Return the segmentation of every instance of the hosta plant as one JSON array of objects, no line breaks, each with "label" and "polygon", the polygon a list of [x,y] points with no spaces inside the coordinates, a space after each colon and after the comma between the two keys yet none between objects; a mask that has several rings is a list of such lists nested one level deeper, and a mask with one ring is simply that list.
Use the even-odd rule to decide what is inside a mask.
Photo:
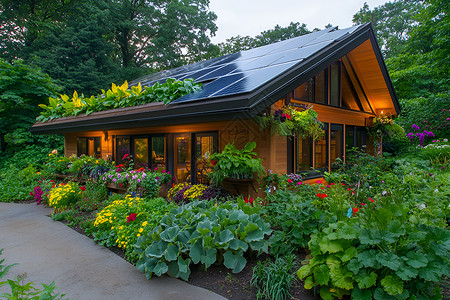
[{"label": "hosta plant", "polygon": [[267,251],[268,244],[264,237],[271,234],[270,225],[263,220],[258,213],[258,208],[247,205],[240,199],[239,203],[229,202],[218,204],[213,201],[194,201],[171,211],[161,220],[160,225],[147,234],[140,237],[137,242],[135,252],[139,253],[140,258],[136,265],[139,270],[145,273],[146,277],[150,278],[154,275],[159,276],[166,274],[188,280],[191,264],[202,264],[206,269],[216,262],[222,263],[234,273],[240,272],[245,266],[247,261],[243,255],[248,251]]}]

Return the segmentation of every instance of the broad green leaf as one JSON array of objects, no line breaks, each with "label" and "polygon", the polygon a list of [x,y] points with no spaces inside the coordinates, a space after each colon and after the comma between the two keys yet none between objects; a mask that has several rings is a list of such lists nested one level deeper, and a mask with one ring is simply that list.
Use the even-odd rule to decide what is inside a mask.
[{"label": "broad green leaf", "polygon": [[307,276],[311,275],[311,266],[308,264],[303,266],[297,271],[297,275],[300,280],[302,280]]},{"label": "broad green leaf", "polygon": [[442,275],[445,267],[444,265],[440,265],[435,262],[430,262],[427,266],[426,268],[423,268],[419,270],[419,277],[420,277],[427,281],[438,282],[439,282]]},{"label": "broad green leaf", "polygon": [[401,265],[403,266],[400,266],[396,273],[401,279],[405,281],[409,281],[410,279],[415,278],[418,274],[418,269],[412,267],[405,264]]},{"label": "broad green leaf", "polygon": [[387,275],[380,281],[381,285],[386,292],[390,295],[395,295],[402,294],[403,292],[403,282],[398,276],[392,275]]},{"label": "broad green leaf", "polygon": [[201,256],[201,261],[205,266],[205,268],[207,268],[217,261],[217,249],[213,248],[210,248],[205,250],[202,257]]},{"label": "broad green leaf", "polygon": [[407,253],[408,260],[405,262],[409,265],[415,268],[421,268],[426,266],[428,262],[428,260],[425,256],[424,254],[412,251]]},{"label": "broad green leaf", "polygon": [[203,248],[201,244],[202,243],[198,241],[198,242],[194,244],[194,245],[190,250],[189,255],[190,257],[194,263],[194,264],[198,264],[200,262],[201,256],[203,252]]},{"label": "broad green leaf", "polygon": [[344,289],[349,290],[353,289],[353,282],[352,278],[353,274],[349,271],[342,267],[335,267],[337,268],[332,268],[330,269],[330,273],[331,281],[336,287]]},{"label": "broad green leaf", "polygon": [[242,250],[242,251],[246,252],[248,248],[248,244],[240,240],[235,238],[236,239],[231,240],[229,244],[229,247],[234,250]]},{"label": "broad green leaf", "polygon": [[396,272],[403,263],[401,259],[395,254],[391,252],[385,253],[379,252],[376,256],[376,260],[382,265],[387,267]]},{"label": "broad green leaf", "polygon": [[341,260],[335,255],[330,255],[326,257],[326,262],[327,266],[331,269],[340,267],[341,265]]},{"label": "broad green leaf", "polygon": [[224,258],[224,264],[227,268],[231,269],[233,273],[239,273],[245,266],[247,261],[246,260],[243,256],[243,252],[239,251],[234,254],[233,252],[229,250],[229,251],[225,252],[223,256]]},{"label": "broad green leaf", "polygon": [[325,236],[319,243],[322,253],[326,253],[327,252],[332,253],[336,253],[344,250],[343,249],[343,248],[340,240],[330,240]]},{"label": "broad green leaf", "polygon": [[362,290],[360,288],[356,287],[357,288],[354,288],[351,294],[352,299],[359,300],[363,300],[372,299],[372,294],[371,290],[366,289]]},{"label": "broad green leaf", "polygon": [[378,264],[376,257],[376,254],[381,251],[377,251],[372,249],[371,250],[367,250],[359,253],[358,256],[358,260],[363,266],[367,268],[370,267],[375,267],[375,269],[377,264]]},{"label": "broad green leaf", "polygon": [[375,245],[380,243],[381,241],[381,239],[375,238],[372,231],[368,229],[362,229],[358,237],[362,245]]},{"label": "broad green leaf", "polygon": [[304,288],[307,289],[312,289],[315,285],[313,279],[313,277],[311,276],[307,277],[306,277],[304,281]]},{"label": "broad green leaf", "polygon": [[168,268],[167,264],[164,262],[158,262],[151,270],[149,267],[149,271],[153,272],[154,273],[159,277],[163,274],[167,272]]},{"label": "broad green leaf", "polygon": [[327,286],[322,286],[319,293],[321,298],[324,300],[334,300],[335,298],[335,297],[331,292],[329,287]]},{"label": "broad green leaf", "polygon": [[359,230],[358,229],[354,227],[344,223],[344,226],[341,225],[340,228],[337,229],[336,234],[337,238],[344,239],[354,239],[358,236],[359,232]]},{"label": "broad green leaf", "polygon": [[163,240],[167,242],[174,242],[180,231],[180,229],[178,226],[174,226],[168,228],[162,232],[161,231],[160,238]]},{"label": "broad green leaf", "polygon": [[145,255],[148,256],[159,258],[161,258],[167,248],[168,243],[164,241],[160,240],[156,242],[154,242],[150,245],[149,245],[145,251]]},{"label": "broad green leaf", "polygon": [[182,257],[178,257],[178,264],[179,272],[183,273],[187,273],[189,269],[189,265],[191,260],[189,259],[184,260]]},{"label": "broad green leaf", "polygon": [[227,243],[234,239],[234,234],[229,230],[227,229],[221,232],[220,231],[219,237],[219,241],[222,245],[223,244]]},{"label": "broad green leaf", "polygon": [[361,272],[354,276],[353,277],[358,283],[358,287],[361,289],[366,289],[376,285],[377,280],[378,276],[375,272],[372,272],[368,273],[366,269],[365,269],[361,271]]},{"label": "broad green leaf", "polygon": [[330,279],[330,270],[325,263],[314,268],[313,272],[314,276],[315,282],[320,285],[327,285]]},{"label": "broad green leaf", "polygon": [[166,251],[165,256],[165,257],[167,261],[172,261],[176,260],[178,256],[179,250],[178,246],[173,244],[169,244]]},{"label": "broad green leaf", "polygon": [[355,247],[351,247],[346,249],[341,257],[342,262],[346,262],[355,257],[357,257],[358,253],[357,249]]}]

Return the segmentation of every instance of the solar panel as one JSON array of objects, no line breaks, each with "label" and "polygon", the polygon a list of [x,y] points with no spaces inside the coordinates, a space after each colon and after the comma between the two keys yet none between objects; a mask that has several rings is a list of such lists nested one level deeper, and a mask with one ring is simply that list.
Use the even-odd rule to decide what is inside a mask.
[{"label": "solar panel", "polygon": [[214,97],[245,93],[253,91],[254,89],[278,76],[296,64],[295,62],[286,64],[263,68],[247,72],[243,72],[244,77],[240,80],[228,86],[223,89],[218,91],[210,96]]},{"label": "solar panel", "polygon": [[156,82],[165,82],[169,76],[180,80],[191,78],[198,82],[210,82],[203,86],[201,90],[173,101],[172,103],[179,103],[250,92],[284,72],[314,54],[357,29],[357,26],[341,30],[330,28],[276,43],[232,54],[158,73],[152,74],[132,82],[136,84],[140,81],[152,84]]}]

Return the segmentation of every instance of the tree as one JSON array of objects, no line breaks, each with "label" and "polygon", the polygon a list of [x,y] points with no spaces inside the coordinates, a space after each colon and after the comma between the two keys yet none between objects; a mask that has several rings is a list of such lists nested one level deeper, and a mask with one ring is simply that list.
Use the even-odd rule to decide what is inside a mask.
[{"label": "tree", "polygon": [[51,78],[55,78],[55,82],[64,87],[63,92],[69,94],[73,93],[74,90],[81,91],[87,95],[95,94],[101,89],[105,89],[113,82],[120,83],[122,80],[118,63],[114,61],[114,46],[103,38],[109,30],[102,23],[103,13],[95,8],[88,6],[83,6],[85,12],[89,12],[89,14],[78,14],[78,17],[67,20],[63,27],[54,27],[46,33],[46,36],[35,41],[32,46],[32,53],[28,59],[28,62],[37,66],[49,74]]},{"label": "tree", "polygon": [[218,45],[220,49],[220,55],[225,55],[266,45],[307,34],[311,32],[306,28],[306,24],[297,22],[292,22],[286,27],[282,27],[277,25],[272,29],[261,32],[260,34],[254,37],[246,36],[238,36],[229,38],[225,42]]},{"label": "tree", "polygon": [[411,32],[418,24],[417,16],[419,12],[424,6],[423,2],[419,0],[400,0],[398,1],[388,2],[371,10],[370,9],[367,3],[353,16],[353,23],[357,25],[371,22],[375,30],[379,44],[386,58],[392,57],[402,53],[402,52]]},{"label": "tree", "polygon": [[209,0],[160,0],[156,1],[140,0],[103,0],[98,2],[98,7],[109,13],[108,24],[113,34],[113,42],[117,50],[116,54],[124,68],[148,67],[156,69],[171,68],[195,61],[200,57],[206,54],[211,48],[209,36],[213,35],[218,28],[215,24],[216,16],[213,12],[209,11]]},{"label": "tree", "polygon": [[39,114],[39,109],[38,104],[48,100],[48,96],[54,96],[58,88],[47,75],[43,74],[40,70],[35,67],[28,66],[19,61],[12,64],[0,59],[0,99],[0,137],[1,151],[5,152],[9,146],[18,146],[33,142],[34,140],[29,131],[29,129]]}]

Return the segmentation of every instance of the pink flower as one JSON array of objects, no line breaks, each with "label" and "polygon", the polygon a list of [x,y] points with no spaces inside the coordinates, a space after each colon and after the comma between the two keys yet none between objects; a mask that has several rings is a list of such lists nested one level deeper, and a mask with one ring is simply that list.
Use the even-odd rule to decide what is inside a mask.
[{"label": "pink flower", "polygon": [[303,183],[301,182],[297,182],[297,185],[301,185]]},{"label": "pink flower", "polygon": [[321,180],[317,180],[316,183],[318,184],[322,184],[322,181]]}]

